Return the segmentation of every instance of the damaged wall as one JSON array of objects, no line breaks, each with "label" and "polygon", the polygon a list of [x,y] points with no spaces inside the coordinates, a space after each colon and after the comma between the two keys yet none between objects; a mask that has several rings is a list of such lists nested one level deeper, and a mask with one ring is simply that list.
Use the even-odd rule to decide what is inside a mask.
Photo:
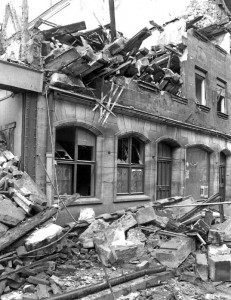
[{"label": "damaged wall", "polygon": [[[220,130],[220,131],[228,133],[231,124],[228,116],[230,113],[229,99],[231,98],[231,88],[229,84],[231,77],[230,67],[231,60],[230,55],[210,42],[205,40],[203,41],[193,35],[193,30],[189,30],[187,41],[188,59],[182,62],[183,93],[188,99],[188,105],[189,113],[185,116],[185,121],[194,124]],[[200,69],[206,76],[205,80],[206,88],[206,105],[208,108],[207,112],[200,106],[196,105],[197,101],[195,94],[196,87],[195,86],[195,78],[196,68]],[[217,107],[217,81],[219,80],[225,83],[226,104],[227,106],[224,115],[218,114]],[[189,112],[193,110],[193,114]]]}]

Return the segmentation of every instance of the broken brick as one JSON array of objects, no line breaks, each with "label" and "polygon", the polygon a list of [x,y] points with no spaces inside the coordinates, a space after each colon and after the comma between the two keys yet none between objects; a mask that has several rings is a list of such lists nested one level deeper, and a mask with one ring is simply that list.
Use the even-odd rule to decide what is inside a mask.
[{"label": "broken brick", "polygon": [[37,292],[37,295],[39,299],[48,298],[48,299],[50,298],[49,289],[47,285],[39,284],[38,284],[36,288]]},{"label": "broken brick", "polygon": [[61,265],[57,266],[57,270],[59,271],[66,272],[74,272],[76,271],[76,267],[72,265],[63,264],[65,265]]},{"label": "broken brick", "polygon": [[149,262],[147,261],[142,261],[142,262],[136,265],[135,270],[137,271],[144,270],[149,268]]},{"label": "broken brick", "polygon": [[36,284],[49,285],[49,281],[45,279],[41,279],[40,277],[36,276],[29,276],[27,280],[29,283]]}]

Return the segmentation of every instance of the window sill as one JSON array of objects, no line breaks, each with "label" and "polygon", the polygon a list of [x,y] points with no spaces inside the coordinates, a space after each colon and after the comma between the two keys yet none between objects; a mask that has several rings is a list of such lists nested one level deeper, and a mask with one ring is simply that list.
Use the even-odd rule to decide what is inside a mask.
[{"label": "window sill", "polygon": [[151,200],[149,196],[142,194],[138,195],[118,195],[114,201],[115,202],[119,203],[120,202],[126,202],[143,201],[149,201]]},{"label": "window sill", "polygon": [[209,112],[211,108],[201,104],[197,104],[197,105],[201,111],[208,113]]},{"label": "window sill", "polygon": [[220,118],[227,120],[229,116],[229,115],[221,112],[217,112],[217,116]]},{"label": "window sill", "polygon": [[[81,205],[94,204],[102,204],[102,201],[99,199],[95,197],[91,197],[87,198],[82,197],[77,200],[71,203],[69,206],[77,206]],[[56,197],[54,200],[54,204],[55,204],[59,201],[58,200]]]},{"label": "window sill", "polygon": [[172,100],[180,103],[186,105],[188,104],[188,100],[189,99],[185,98],[175,95],[171,94],[171,96]]}]

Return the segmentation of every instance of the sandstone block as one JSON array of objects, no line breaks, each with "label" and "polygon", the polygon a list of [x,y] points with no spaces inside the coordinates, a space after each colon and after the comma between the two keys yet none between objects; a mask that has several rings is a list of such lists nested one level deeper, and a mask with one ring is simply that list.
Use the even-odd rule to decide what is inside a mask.
[{"label": "sandstone block", "polygon": [[231,255],[227,254],[223,255],[217,255],[209,256],[208,258],[209,272],[209,276],[212,281],[230,281],[231,279]]},{"label": "sandstone block", "polygon": [[144,233],[137,227],[135,228],[131,228],[127,233],[127,240],[133,242],[144,242],[146,241],[146,237]]},{"label": "sandstone block", "polygon": [[156,217],[156,214],[153,208],[153,207],[149,206],[151,207],[142,208],[137,211],[136,216],[137,223],[141,225],[144,224],[154,221]]},{"label": "sandstone block", "polygon": [[118,263],[119,261],[119,263],[126,262],[124,263],[128,262],[133,259],[136,258],[138,259],[141,258],[144,252],[144,244],[140,243],[136,243],[136,244],[130,242],[130,243],[127,242],[126,244],[122,245],[113,246],[113,249],[116,255]]},{"label": "sandstone block", "polygon": [[97,245],[97,252],[100,257],[101,257],[102,263],[106,266],[107,266],[116,262],[116,258],[111,248],[106,244],[99,244],[101,245]]},{"label": "sandstone block", "polygon": [[124,214],[122,217],[115,221],[110,224],[109,227],[113,229],[118,227],[118,226],[124,231],[126,231],[131,228],[135,226],[137,223],[136,219],[135,219],[131,213],[126,213],[128,214]]},{"label": "sandstone block", "polygon": [[80,233],[79,239],[82,243],[86,240],[88,243],[91,239],[93,242],[93,238],[99,233],[102,233],[106,227],[107,228],[109,226],[106,222],[100,219],[96,219],[98,220],[93,221],[85,231],[81,234]]},{"label": "sandstone block", "polygon": [[54,224],[48,224],[48,225],[39,229],[31,234],[25,241],[25,246],[28,251],[31,250],[35,249],[53,241],[54,241],[59,238],[62,234],[62,227],[58,225]]},{"label": "sandstone block", "polygon": [[151,206],[147,206],[149,207],[142,208],[137,211],[136,216],[137,223],[141,225],[146,224],[150,222],[154,222],[155,223],[162,228],[165,228],[169,220],[167,217],[163,217],[159,216],[156,214],[154,208]]},{"label": "sandstone block", "polygon": [[187,258],[189,254],[195,250],[195,242],[193,239],[189,238],[179,237],[175,237],[168,241],[163,243],[161,243],[160,248],[155,250],[156,256],[156,258],[161,264],[170,268],[176,268]]},{"label": "sandstone block", "polygon": [[1,203],[0,218],[0,222],[10,226],[15,226],[23,220],[24,220],[25,216],[25,214],[23,210],[22,209],[15,206],[10,199],[3,199],[5,200],[1,200],[0,205]]},{"label": "sandstone block", "polygon": [[196,272],[200,278],[204,281],[208,281],[208,262],[206,254],[202,253],[196,253]]}]

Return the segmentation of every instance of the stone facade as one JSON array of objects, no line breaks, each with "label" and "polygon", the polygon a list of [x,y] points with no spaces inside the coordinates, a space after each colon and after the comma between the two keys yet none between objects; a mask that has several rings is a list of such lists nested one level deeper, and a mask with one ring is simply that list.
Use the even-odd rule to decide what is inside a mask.
[{"label": "stone facade", "polygon": [[[193,170],[186,167],[193,163],[187,160],[187,154],[190,149],[195,147],[205,153],[208,160],[207,173],[203,176],[207,177],[207,192],[203,195],[200,182],[195,182],[198,193],[192,196],[209,196],[219,191],[219,178],[220,154],[224,154],[226,162],[226,178],[225,195],[228,200],[231,194],[231,185],[229,179],[231,175],[231,147],[229,130],[230,126],[230,80],[231,76],[229,68],[230,64],[230,56],[210,42],[200,40],[194,36],[193,31],[188,31],[188,38],[184,41],[187,45],[187,58],[182,62],[181,73],[184,83],[181,97],[172,95],[167,92],[155,93],[142,88],[135,82],[131,82],[122,94],[118,104],[113,110],[117,117],[110,116],[105,127],[99,123],[99,110],[92,111],[96,103],[93,97],[51,88],[49,96],[51,125],[53,136],[52,144],[55,143],[55,133],[57,129],[67,126],[75,126],[89,130],[96,138],[96,156],[95,191],[93,197],[83,197],[71,208],[78,215],[80,206],[85,205],[93,207],[96,213],[109,212],[135,205],[143,204],[156,199],[158,182],[158,144],[162,142],[167,143],[172,148],[171,177],[171,196],[187,196],[190,189],[190,182],[191,178],[189,174]],[[145,151],[144,176],[144,193],[117,195],[117,159],[118,139],[124,136],[134,136],[143,142]],[[39,97],[38,104],[37,135],[42,142],[37,141],[42,149],[44,164],[52,165],[52,145],[45,145],[45,138],[49,142],[50,131],[45,125],[47,118],[47,104],[45,98]],[[201,105],[196,101],[195,90],[195,68],[199,68],[205,71],[206,77],[206,105]],[[217,79],[221,79],[226,85],[226,110],[222,113],[217,112],[217,93],[216,89]],[[46,174],[37,160],[37,176],[36,181],[52,196],[52,189],[46,181]],[[105,94],[111,86],[105,84]],[[48,169],[50,176],[54,179],[54,173]],[[63,220],[68,217],[64,211]],[[96,83],[95,88],[101,86]]]}]

